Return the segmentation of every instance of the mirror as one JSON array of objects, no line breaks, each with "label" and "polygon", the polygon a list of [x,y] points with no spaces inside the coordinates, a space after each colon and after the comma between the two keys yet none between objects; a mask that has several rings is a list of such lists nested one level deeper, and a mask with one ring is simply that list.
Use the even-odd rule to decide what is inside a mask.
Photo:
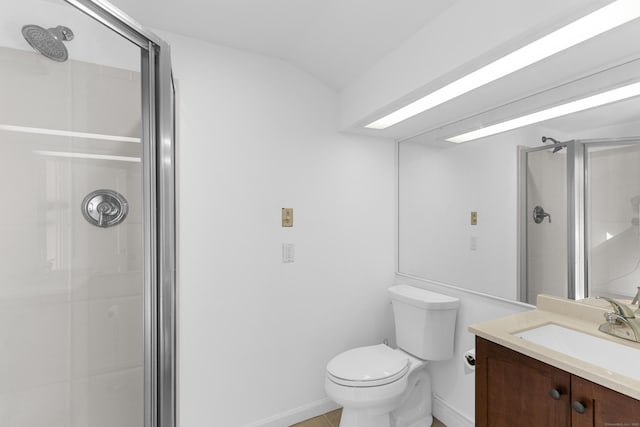
[{"label": "mirror", "polygon": [[[640,96],[461,144],[446,143],[444,139],[462,132],[538,110],[543,106],[551,106],[640,80],[640,66],[637,58],[618,59],[595,69],[575,69],[574,75],[581,77],[533,94],[527,94],[527,80],[523,80],[522,95],[517,100],[459,118],[451,116],[447,124],[431,128],[419,135],[399,143],[398,234],[398,273],[512,300],[535,302],[535,294],[543,293],[567,296],[567,214],[563,207],[544,209],[551,217],[544,217],[537,231],[529,231],[529,238],[549,255],[548,259],[528,259],[528,272],[544,285],[528,296],[520,290],[519,203],[520,192],[519,157],[524,147],[541,147],[543,135],[563,141],[597,138],[617,139],[640,136]],[[638,284],[629,285],[636,275],[640,281],[640,234],[638,230],[638,211],[640,187],[621,190],[623,181],[640,183],[640,155],[635,155],[639,147],[621,146],[609,147],[605,145],[585,150],[587,164],[596,175],[587,175],[587,210],[592,208],[593,223],[587,225],[588,240],[583,246],[587,258],[593,257],[584,275],[598,280],[598,294],[608,293],[606,276],[617,285],[610,293],[618,297],[634,297]],[[567,202],[566,177],[567,149],[555,152],[546,149],[538,153],[547,160],[531,163],[537,177],[535,191],[553,193],[552,198]],[[601,39],[589,46],[580,46],[594,56],[607,47]],[[612,249],[615,245],[626,250],[627,256],[622,259]],[[478,104],[473,93],[463,96]],[[491,88],[484,87],[482,93],[485,99]],[[472,224],[473,212],[477,217],[477,224]],[[617,163],[608,153],[622,159]]]}]

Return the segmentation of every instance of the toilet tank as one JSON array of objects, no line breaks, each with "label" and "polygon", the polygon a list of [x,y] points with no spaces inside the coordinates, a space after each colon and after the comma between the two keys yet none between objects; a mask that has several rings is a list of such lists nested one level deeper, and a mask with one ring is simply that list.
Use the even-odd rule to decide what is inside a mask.
[{"label": "toilet tank", "polygon": [[399,348],[423,360],[444,360],[452,358],[453,354],[456,317],[460,301],[456,298],[407,285],[396,285],[388,289],[391,298],[395,322],[396,342]]}]

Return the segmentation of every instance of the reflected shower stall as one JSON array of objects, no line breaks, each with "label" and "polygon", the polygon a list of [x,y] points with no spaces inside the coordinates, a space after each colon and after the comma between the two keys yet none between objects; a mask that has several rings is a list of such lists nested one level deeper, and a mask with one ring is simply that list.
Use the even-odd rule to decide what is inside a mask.
[{"label": "reflected shower stall", "polygon": [[0,346],[0,426],[95,427],[171,427],[175,425],[174,321],[175,261],[173,142],[173,93],[168,45],[108,4],[98,0],[25,0],[3,3],[0,31],[0,159],[0,193],[3,197],[0,213]]},{"label": "reflected shower stall", "polygon": [[520,193],[519,197],[520,257],[520,301],[535,304],[537,295],[543,293],[576,299],[597,295],[628,300],[634,296],[640,283],[640,137],[615,139],[572,140],[534,148],[520,147]]}]

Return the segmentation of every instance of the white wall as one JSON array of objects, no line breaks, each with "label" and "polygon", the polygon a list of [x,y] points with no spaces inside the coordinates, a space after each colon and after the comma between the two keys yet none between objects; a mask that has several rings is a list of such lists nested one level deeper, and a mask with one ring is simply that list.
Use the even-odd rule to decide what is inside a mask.
[{"label": "white wall", "polygon": [[[392,142],[337,134],[337,94],[292,66],[278,60],[225,48],[167,33],[161,34],[172,46],[174,72],[178,82],[179,139],[178,144],[179,232],[180,427],[288,425],[333,407],[325,398],[323,384],[327,360],[347,348],[381,341],[392,334],[392,320],[386,289],[393,281],[395,249],[395,147]],[[295,264],[281,263],[281,243],[295,243]],[[294,207],[294,228],[279,227],[282,207]]]},{"label": "white wall", "polygon": [[[543,128],[531,126],[464,144],[452,145],[448,148],[437,148],[419,143],[407,142],[400,143],[399,168],[399,272],[510,299],[518,298],[518,146],[539,146],[541,136],[553,134]],[[470,225],[470,211],[478,212],[478,225]],[[476,246],[472,250],[472,240]]]}]

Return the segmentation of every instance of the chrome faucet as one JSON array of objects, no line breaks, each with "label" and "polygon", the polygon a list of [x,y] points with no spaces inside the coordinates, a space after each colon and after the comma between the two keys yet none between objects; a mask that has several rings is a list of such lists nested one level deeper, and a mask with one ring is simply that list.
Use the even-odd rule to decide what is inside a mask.
[{"label": "chrome faucet", "polygon": [[624,304],[610,298],[597,296],[596,298],[606,300],[613,308],[613,312],[605,313],[604,315],[606,322],[600,325],[599,330],[605,333],[625,339],[637,342],[640,342],[640,320],[636,318],[631,308]]},{"label": "chrome faucet", "polygon": [[640,315],[640,285],[639,287],[638,285],[636,294],[635,296],[631,302],[631,305],[638,305],[638,307],[635,311],[635,313]]}]

